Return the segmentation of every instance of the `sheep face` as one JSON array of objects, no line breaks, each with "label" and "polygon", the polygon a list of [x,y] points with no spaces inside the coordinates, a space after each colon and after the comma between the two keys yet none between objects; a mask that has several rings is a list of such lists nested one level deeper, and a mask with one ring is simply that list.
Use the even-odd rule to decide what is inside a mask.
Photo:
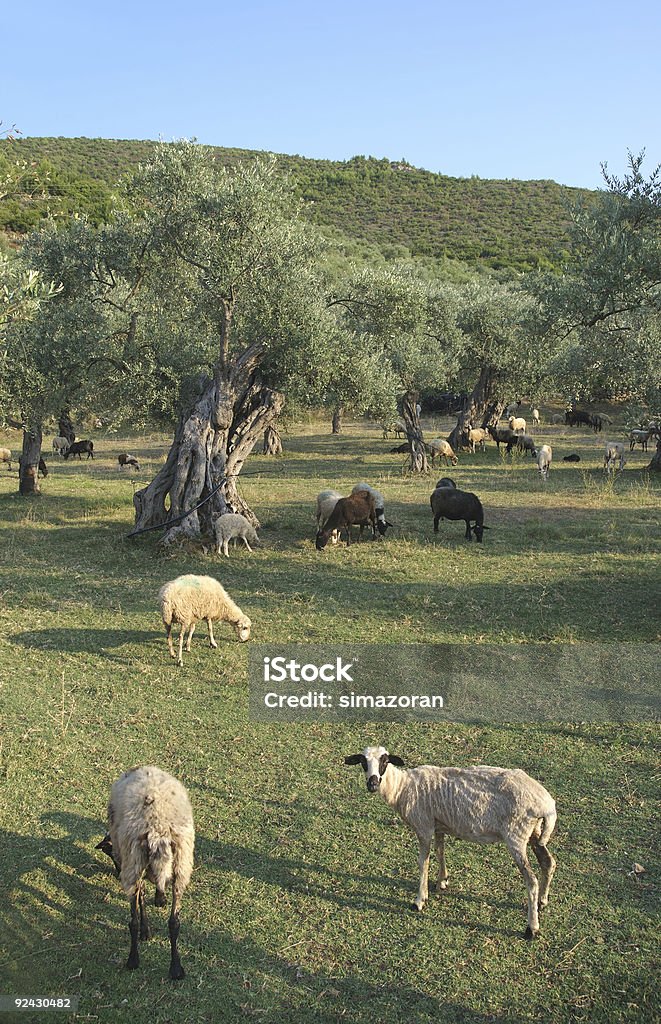
[{"label": "sheep face", "polygon": [[250,639],[251,625],[251,621],[249,617],[243,616],[235,623],[233,623],[237,637],[240,642],[245,642]]},{"label": "sheep face", "polygon": [[453,479],[445,477],[438,480],[435,485],[436,489],[440,487],[451,487],[456,489],[457,485]]},{"label": "sheep face", "polygon": [[482,525],[476,523],[471,526],[471,529],[475,536],[478,543],[482,543],[483,537],[483,532],[486,527]]},{"label": "sheep face", "polygon": [[403,766],[403,760],[395,755],[391,755],[384,747],[367,747],[361,753],[348,756],[344,759],[347,766],[360,764],[365,772],[368,792],[377,792],[389,763],[399,767]]}]

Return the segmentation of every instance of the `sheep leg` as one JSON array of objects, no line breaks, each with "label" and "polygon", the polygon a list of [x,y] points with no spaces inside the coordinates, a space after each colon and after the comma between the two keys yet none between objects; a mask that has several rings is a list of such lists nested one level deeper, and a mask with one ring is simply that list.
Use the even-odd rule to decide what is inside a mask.
[{"label": "sheep leg", "polygon": [[229,540],[230,539],[226,538],[223,541],[223,551],[225,556],[229,558]]},{"label": "sheep leg", "polygon": [[469,541],[473,540],[472,539],[471,532],[470,520],[466,519],[465,521],[466,525],[466,529],[465,538]]},{"label": "sheep leg", "polygon": [[169,975],[172,980],[179,980],[185,978],[185,973],[181,965],[177,944],[180,929],[179,912],[179,906],[181,897],[176,876],[173,880],[173,891],[171,911],[168,925],[171,950],[171,961],[169,971]]},{"label": "sheep leg", "polygon": [[527,854],[527,846],[508,844],[510,852],[526,884],[528,895],[528,915],[525,939],[533,939],[539,931],[538,906],[539,886],[538,881],[530,865]]},{"label": "sheep leg", "polygon": [[212,626],[212,622],[211,618],[207,618],[206,620],[208,628],[209,646],[215,649],[218,645],[214,638]]},{"label": "sheep leg", "polygon": [[172,636],[172,623],[166,625],[166,637],[170,656],[174,659],[176,656],[173,645]]},{"label": "sheep leg", "polygon": [[178,643],[178,658],[177,663],[179,666],[183,666],[183,649],[184,635],[186,630],[186,626],[182,623],[181,625]]},{"label": "sheep leg", "polygon": [[192,623],[189,630],[186,642],[186,651],[190,653],[191,647],[192,637],[196,627],[196,623]]},{"label": "sheep leg", "polygon": [[243,540],[244,544],[248,550],[248,551],[252,553],[252,550],[250,546],[246,537],[244,535]]},{"label": "sheep leg", "polygon": [[447,888],[447,884],[448,874],[446,866],[444,841],[445,837],[443,832],[437,829],[435,832],[435,848],[439,871],[437,883],[437,892],[441,892]]},{"label": "sheep leg", "polygon": [[139,912],[138,907],[141,882],[139,882],[131,898],[131,917],[129,925],[131,940],[131,944],[129,956],[126,965],[127,969],[132,970],[136,969],[139,965],[139,952],[138,948],[139,926]]},{"label": "sheep leg", "polygon": [[144,941],[151,938],[151,933],[147,917],[145,899],[144,885],[140,885],[138,902],[140,917],[140,927],[139,936],[140,940]]},{"label": "sheep leg", "polygon": [[531,846],[536,857],[540,865],[541,873],[541,882],[539,892],[538,909],[542,909],[548,905],[548,895],[551,881],[555,872],[556,867],[556,863],[555,859],[544,845],[537,840],[531,839]]},{"label": "sheep leg", "polygon": [[439,532],[439,522],[442,517],[438,516],[434,516],[434,532],[437,533]]},{"label": "sheep leg", "polygon": [[431,846],[431,836],[418,836],[419,846],[418,866],[420,873],[419,887],[417,896],[412,906],[418,911],[422,911],[428,898],[428,877]]}]

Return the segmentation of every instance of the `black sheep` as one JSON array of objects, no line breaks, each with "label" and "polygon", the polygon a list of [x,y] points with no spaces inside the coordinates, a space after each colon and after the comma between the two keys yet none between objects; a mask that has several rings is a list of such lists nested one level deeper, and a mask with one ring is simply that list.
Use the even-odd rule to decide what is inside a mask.
[{"label": "black sheep", "polygon": [[434,517],[434,532],[438,534],[438,524],[441,519],[447,519],[453,521],[465,520],[466,526],[465,538],[470,541],[473,532],[478,543],[482,542],[483,530],[488,528],[483,524],[484,514],[482,505],[479,499],[474,493],[461,491],[453,487],[437,487],[429,498]]}]

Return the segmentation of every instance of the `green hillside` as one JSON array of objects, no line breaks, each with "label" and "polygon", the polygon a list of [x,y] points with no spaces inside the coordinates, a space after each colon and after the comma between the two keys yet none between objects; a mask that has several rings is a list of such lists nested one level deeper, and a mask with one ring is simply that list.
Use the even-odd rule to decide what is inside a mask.
[{"label": "green hillside", "polygon": [[[279,162],[294,178],[302,196],[309,204],[309,216],[316,224],[334,229],[353,240],[376,247],[387,259],[410,256],[456,259],[494,268],[525,269],[557,261],[560,252],[566,245],[567,210],[580,192],[549,181],[492,180],[453,178],[412,167],[403,161],[357,157],[343,163],[279,155]],[[112,189],[123,174],[150,157],[152,142],[77,138],[23,138],[17,141],[0,140],[0,173],[5,162],[23,161],[36,178],[46,178],[47,198],[32,201],[28,209],[11,195],[0,202],[0,229],[22,233],[36,225],[49,203],[52,210],[63,213],[83,212],[99,223],[106,216]],[[260,155],[253,151],[217,148],[218,159],[227,165]]]}]

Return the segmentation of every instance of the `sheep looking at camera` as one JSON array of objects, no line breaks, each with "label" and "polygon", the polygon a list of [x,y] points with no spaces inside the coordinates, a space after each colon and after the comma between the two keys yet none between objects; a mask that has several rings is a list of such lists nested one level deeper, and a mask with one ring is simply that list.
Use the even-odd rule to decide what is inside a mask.
[{"label": "sheep looking at camera", "polygon": [[146,913],[144,883],[146,878],[156,885],[155,906],[164,906],[166,902],[165,890],[168,885],[172,885],[172,902],[169,923],[171,954],[169,977],[174,980],[184,979],[185,974],[181,965],[177,944],[180,926],[179,911],[182,896],[189,883],[192,874],[195,836],[192,811],[187,792],[181,783],[171,775],[154,766],[141,766],[124,773],[112,786],[108,808],[108,833],[96,847],[111,857],[117,869],[122,887],[131,900],[130,936],[132,942],[126,968],[133,970],[139,966],[138,940],[146,940],[151,936]]},{"label": "sheep looking at camera", "polygon": [[245,642],[250,638],[251,621],[233,601],[218,581],[211,577],[187,574],[166,583],[158,593],[170,656],[175,658],[171,632],[173,623],[180,624],[177,664],[183,666],[183,648],[184,636],[187,631],[186,651],[190,652],[192,638],[197,622],[204,619],[207,623],[210,648],[217,648],[217,643],[213,637],[212,620],[229,622],[234,628],[240,642]]},{"label": "sheep looking at camera", "polygon": [[624,444],[620,442],[616,442],[608,441],[605,446],[604,467],[605,472],[613,475],[616,471],[616,464],[619,460],[619,470],[623,471],[625,463],[625,453]]},{"label": "sheep looking at camera", "polygon": [[550,445],[544,444],[537,451],[537,463],[541,476],[544,481],[548,480],[549,471],[552,460],[552,449]]},{"label": "sheep looking at camera", "polygon": [[[445,835],[480,843],[505,843],[526,884],[528,896],[528,917],[525,937],[531,939],[539,932],[538,910],[548,905],[549,888],[557,864],[547,848],[557,817],[555,801],[543,786],[520,769],[508,769],[483,765],[465,768],[425,765],[405,771],[400,770],[404,762],[380,746],[373,746],[345,758],[345,765],[362,764],[369,792],[378,792],[416,834],[419,845],[419,889],[413,905],[416,910],[422,911],[428,899],[428,877],[431,845],[434,841],[439,869],[437,891],[443,891],[448,885],[444,846]],[[541,886],[538,881],[528,859],[529,842],[541,867]]]},{"label": "sheep looking at camera", "polygon": [[214,529],[217,547],[217,553],[221,554],[221,548],[227,558],[229,555],[228,545],[230,540],[241,539],[248,551],[253,552],[250,543],[256,545],[260,543],[256,531],[246,517],[237,513],[224,513],[215,522]]},{"label": "sheep looking at camera", "polygon": [[527,426],[526,421],[523,417],[510,416],[508,419],[508,423],[509,429],[515,433],[521,434],[525,434]]}]

